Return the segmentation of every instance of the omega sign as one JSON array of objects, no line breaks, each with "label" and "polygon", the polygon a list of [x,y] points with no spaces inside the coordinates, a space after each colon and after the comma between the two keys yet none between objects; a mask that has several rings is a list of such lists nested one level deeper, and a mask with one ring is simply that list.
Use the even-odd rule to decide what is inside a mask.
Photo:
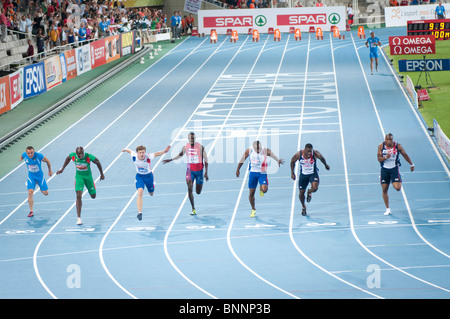
[{"label": "omega sign", "polygon": [[403,55],[418,54],[422,55],[427,54],[435,54],[435,39],[434,35],[422,35],[418,36],[403,36],[389,37],[390,53],[392,55]]}]

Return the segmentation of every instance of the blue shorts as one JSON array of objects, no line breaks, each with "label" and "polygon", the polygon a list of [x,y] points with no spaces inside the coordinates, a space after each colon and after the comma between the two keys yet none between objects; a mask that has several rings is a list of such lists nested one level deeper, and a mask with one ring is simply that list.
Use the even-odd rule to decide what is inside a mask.
[{"label": "blue shorts", "polygon": [[376,50],[370,50],[370,58],[379,58],[379,54],[378,49]]},{"label": "blue shorts", "polygon": [[150,174],[136,174],[136,179],[135,181],[136,189],[143,188],[143,190],[146,186],[149,193],[153,193],[155,188],[154,181],[153,173],[148,173]]},{"label": "blue shorts", "polygon": [[380,183],[383,184],[388,184],[396,182],[402,182],[401,176],[398,167],[395,167],[391,169],[381,168],[380,177]]},{"label": "blue shorts", "polygon": [[204,184],[203,183],[203,170],[197,171],[193,171],[189,169],[187,169],[186,174],[186,180],[191,180],[197,184],[198,185]]},{"label": "blue shorts", "polygon": [[27,189],[35,189],[36,184],[38,185],[41,191],[47,191],[48,189],[48,187],[43,173],[39,174],[34,174],[30,173],[28,174],[27,183]]},{"label": "blue shorts", "polygon": [[266,173],[250,172],[249,177],[248,185],[249,189],[256,189],[256,188],[259,182],[260,185],[267,185],[268,187],[268,180],[267,175]]},{"label": "blue shorts", "polygon": [[300,174],[299,179],[299,190],[306,189],[309,183],[311,183],[315,182],[319,183],[319,176],[317,172],[308,175]]}]

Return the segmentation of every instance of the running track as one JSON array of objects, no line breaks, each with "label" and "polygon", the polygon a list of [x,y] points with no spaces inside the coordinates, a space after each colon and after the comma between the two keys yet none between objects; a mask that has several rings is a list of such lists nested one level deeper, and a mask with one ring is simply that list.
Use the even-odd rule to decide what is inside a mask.
[{"label": "running track", "polygon": [[[66,156],[78,146],[100,158],[107,179],[98,182],[98,168],[92,167],[98,191],[96,200],[83,196],[83,226],[77,226],[73,185],[74,164],[69,165],[63,174],[48,178],[50,196],[35,195],[35,217],[27,219],[28,208],[24,184],[27,173],[22,165],[0,179],[0,298],[58,298],[219,299],[400,298],[450,298],[450,197],[449,171],[440,158],[421,121],[407,99],[385,59],[380,58],[380,72],[370,76],[368,53],[363,41],[347,31],[347,40],[333,39],[327,33],[322,42],[307,34],[300,42],[285,33],[279,43],[264,34],[258,43],[243,34],[236,44],[221,35],[217,44],[210,44],[208,38],[190,37],[142,73],[40,150],[52,163],[54,173],[61,166]],[[384,217],[376,149],[388,131],[403,145],[415,164],[416,171],[410,174],[408,162],[402,167],[403,191],[389,191],[393,215]],[[287,162],[279,168],[272,162],[269,169],[269,192],[262,198],[256,197],[257,218],[251,218],[248,197],[246,162],[238,179],[235,175],[238,160],[256,138]],[[301,216],[297,185],[290,177],[289,162],[294,153],[307,143],[312,143],[326,158],[332,170],[326,171],[319,162],[321,184],[308,207],[308,216]],[[162,160],[176,155],[186,142],[189,131],[194,131],[199,142],[205,145],[210,159],[209,179],[200,195],[195,195],[197,216],[191,216],[184,175],[186,167],[183,160],[163,165]],[[152,153],[172,145],[171,153],[153,160],[156,189],[154,197],[144,196],[143,221],[136,220],[135,171],[128,154],[120,152],[124,148],[135,148],[141,143]],[[388,36],[402,31],[382,29],[375,31],[385,45]]]}]

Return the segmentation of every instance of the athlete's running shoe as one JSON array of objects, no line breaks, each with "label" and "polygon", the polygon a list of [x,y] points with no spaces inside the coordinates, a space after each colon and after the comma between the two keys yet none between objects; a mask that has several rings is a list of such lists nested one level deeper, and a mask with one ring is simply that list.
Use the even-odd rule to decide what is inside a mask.
[{"label": "athlete's running shoe", "polygon": [[387,208],[384,214],[386,216],[391,215],[391,211],[390,208]]},{"label": "athlete's running shoe", "polygon": [[196,211],[194,208],[190,214],[191,215],[196,215]]},{"label": "athlete's running shoe", "polygon": [[252,210],[250,216],[251,217],[255,217],[256,215],[256,210]]},{"label": "athlete's running shoe", "polygon": [[137,219],[141,221],[142,219],[142,214],[140,211],[137,215]]},{"label": "athlete's running shoe", "polygon": [[30,212],[27,217],[33,217],[34,215],[34,213],[32,212]]},{"label": "athlete's running shoe", "polygon": [[306,200],[308,203],[311,201],[312,196],[310,192],[308,190]]},{"label": "athlete's running shoe", "polygon": [[302,216],[306,216],[307,212],[306,214],[306,207],[302,207],[302,213],[301,211]]},{"label": "athlete's running shoe", "polygon": [[260,190],[260,197],[263,197],[264,196],[264,192]]},{"label": "athlete's running shoe", "polygon": [[77,218],[77,225],[82,225],[82,221],[81,218]]}]

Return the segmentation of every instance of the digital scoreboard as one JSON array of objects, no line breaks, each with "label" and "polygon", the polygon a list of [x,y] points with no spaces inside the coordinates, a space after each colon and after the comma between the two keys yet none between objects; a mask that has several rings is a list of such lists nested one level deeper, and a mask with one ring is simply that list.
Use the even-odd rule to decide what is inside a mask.
[{"label": "digital scoreboard", "polygon": [[407,35],[434,35],[437,40],[446,40],[450,38],[450,19],[436,19],[434,20],[416,20],[407,22]]}]

